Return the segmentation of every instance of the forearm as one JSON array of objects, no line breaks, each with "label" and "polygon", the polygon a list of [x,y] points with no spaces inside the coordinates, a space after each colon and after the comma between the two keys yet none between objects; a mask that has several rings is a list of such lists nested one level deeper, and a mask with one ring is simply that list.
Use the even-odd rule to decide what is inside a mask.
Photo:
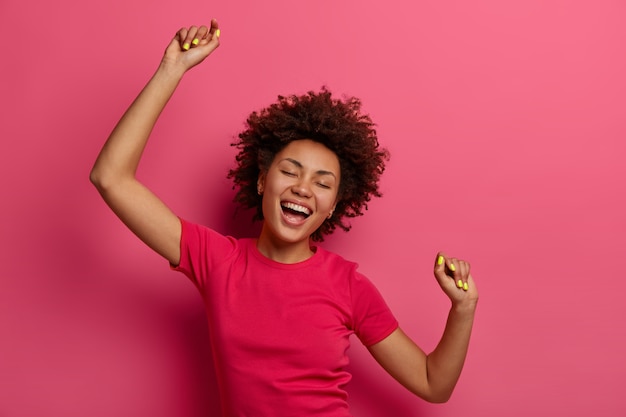
[{"label": "forearm", "polygon": [[108,205],[135,235],[175,266],[180,260],[181,223],[177,216],[153,193],[136,179],[135,174],[145,146],[158,118],[186,72],[203,61],[209,54],[219,46],[219,31],[217,21],[212,19],[210,29],[206,26],[181,28],[171,40],[165,51],[160,65],[155,73],[122,117],[104,145],[91,171],[90,178]]},{"label": "forearm", "polygon": [[[435,276],[444,291],[451,301],[452,305],[442,337],[434,351],[428,355],[399,328],[382,341],[369,347],[371,353],[387,372],[413,393],[430,402],[444,402],[449,399],[459,378],[466,357],[478,299],[478,292],[470,273],[470,268],[467,262],[453,258],[447,258],[441,251],[436,258],[434,270]],[[452,275],[446,274],[447,267]]]},{"label": "forearm", "polygon": [[451,308],[443,335],[435,350],[427,356],[426,366],[429,389],[433,402],[440,402],[447,401],[452,393],[461,373],[467,353],[475,314],[476,303],[468,303],[468,305],[456,305]]},{"label": "forearm", "polygon": [[107,187],[111,182],[134,176],[142,154],[152,130],[159,116],[174,92],[184,73],[185,72],[172,65],[161,64],[153,76],[120,120],[112,132],[100,153],[91,172],[91,179],[98,187]]}]

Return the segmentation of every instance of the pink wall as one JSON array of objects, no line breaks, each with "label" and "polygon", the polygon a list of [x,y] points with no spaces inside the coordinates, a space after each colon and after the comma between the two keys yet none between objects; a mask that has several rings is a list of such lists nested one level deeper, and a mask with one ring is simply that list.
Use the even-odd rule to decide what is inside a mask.
[{"label": "pink wall", "polygon": [[234,152],[228,145],[250,111],[271,102],[277,95],[328,86],[336,92],[358,95],[378,125],[381,140],[393,155],[383,182],[384,198],[373,202],[365,217],[354,221],[353,231],[330,238],[325,246],[361,263],[361,269],[376,283],[407,332],[427,350],[433,348],[442,330],[448,303],[430,274],[433,256],[438,249],[470,259],[482,295],[470,354],[458,388],[449,404],[431,405],[413,397],[383,373],[356,340],[352,350],[351,402],[356,416],[617,416],[626,413],[623,380],[626,375],[626,347],[624,257],[626,250],[626,53],[626,5],[620,1],[501,0],[394,2],[334,1],[270,1],[174,2],[135,0],[30,2],[1,0],[2,49],[0,87],[0,176],[2,180],[0,314],[0,416],[207,416],[218,410],[201,299],[190,283],[135,239],[107,209],[88,181],[88,170],[115,122],[152,73],[168,40],[180,26],[220,18],[223,44],[208,63],[189,73],[158,125],[139,174],[180,215],[235,235],[249,232],[247,220],[232,220],[231,186],[224,177]]}]

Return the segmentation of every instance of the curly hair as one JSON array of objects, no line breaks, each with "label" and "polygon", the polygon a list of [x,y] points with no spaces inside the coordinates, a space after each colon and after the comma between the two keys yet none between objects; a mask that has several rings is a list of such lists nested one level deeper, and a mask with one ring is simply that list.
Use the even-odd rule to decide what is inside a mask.
[{"label": "curly hair", "polygon": [[331,218],[325,221],[311,236],[314,241],[322,241],[324,235],[330,234],[338,227],[347,232],[351,227],[344,219],[361,216],[372,196],[381,197],[378,182],[389,156],[388,150],[379,147],[375,126],[368,115],[361,114],[361,101],[357,98],[349,97],[342,100],[334,98],[325,86],[319,93],[311,92],[298,96],[278,96],[278,101],[266,108],[252,113],[245,122],[246,129],[238,135],[239,140],[232,144],[240,150],[236,157],[237,166],[229,171],[228,178],[233,178],[233,189],[238,188],[234,200],[246,208],[256,209],[255,220],[263,220],[262,198],[257,191],[257,181],[260,173],[268,170],[276,154],[294,140],[308,139],[321,143],[336,154],[340,164],[341,178],[338,193],[338,202]]}]

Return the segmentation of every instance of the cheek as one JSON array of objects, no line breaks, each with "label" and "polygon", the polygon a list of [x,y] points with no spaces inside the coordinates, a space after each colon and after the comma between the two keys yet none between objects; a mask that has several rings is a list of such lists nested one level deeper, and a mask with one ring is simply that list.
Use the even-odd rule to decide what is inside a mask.
[{"label": "cheek", "polygon": [[336,193],[329,193],[328,195],[322,196],[324,197],[320,200],[321,202],[324,210],[333,210],[339,200]]}]

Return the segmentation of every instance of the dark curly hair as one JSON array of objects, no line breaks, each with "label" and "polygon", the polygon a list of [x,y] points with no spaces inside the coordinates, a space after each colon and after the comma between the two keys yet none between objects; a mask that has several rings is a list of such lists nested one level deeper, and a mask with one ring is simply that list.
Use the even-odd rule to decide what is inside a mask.
[{"label": "dark curly hair", "polygon": [[331,234],[337,226],[346,231],[352,227],[343,220],[362,215],[372,196],[381,197],[378,181],[385,168],[385,162],[389,157],[388,151],[379,145],[374,125],[369,116],[361,113],[361,101],[357,98],[349,97],[342,100],[334,98],[324,86],[318,94],[311,91],[304,95],[278,96],[278,101],[266,108],[252,113],[246,121],[246,129],[238,135],[239,140],[232,144],[240,150],[236,157],[237,166],[229,171],[228,178],[233,178],[234,188],[238,188],[234,200],[246,208],[256,208],[255,220],[263,220],[262,198],[257,191],[257,182],[260,172],[268,170],[276,154],[294,140],[308,139],[321,143],[336,154],[340,164],[341,176],[338,194],[338,202],[331,218],[325,221],[312,235],[313,240],[322,241],[324,235]]}]

